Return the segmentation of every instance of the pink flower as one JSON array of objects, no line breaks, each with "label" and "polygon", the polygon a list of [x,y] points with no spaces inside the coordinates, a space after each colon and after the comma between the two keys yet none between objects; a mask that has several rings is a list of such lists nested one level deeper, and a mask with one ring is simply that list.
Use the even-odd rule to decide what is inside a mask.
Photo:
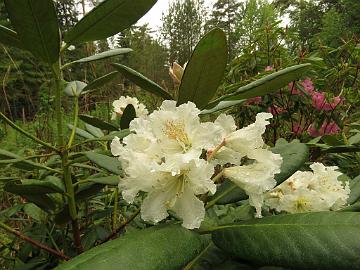
[{"label": "pink flower", "polygon": [[308,128],[308,132],[311,137],[316,137],[324,135],[333,135],[337,134],[341,131],[340,127],[335,123],[337,122],[332,121],[329,123],[325,120],[319,130],[317,129],[316,128],[316,124],[314,123]]},{"label": "pink flower", "polygon": [[266,73],[268,71],[272,71],[273,69],[273,67],[271,66],[266,66],[265,69]]},{"label": "pink flower", "polygon": [[321,129],[325,135],[333,135],[337,134],[341,131],[340,127],[336,124],[337,123],[333,121],[329,123],[328,123],[325,121],[322,126]]},{"label": "pink flower", "polygon": [[334,110],[338,105],[342,103],[342,101],[343,101],[341,97],[337,96],[338,97],[334,97],[332,102],[330,103],[326,103],[324,106],[324,110],[327,111]]},{"label": "pink flower", "polygon": [[313,107],[314,107],[318,110],[322,110],[324,107],[325,102],[327,101],[325,101],[326,97],[325,99],[325,94],[320,92],[315,92],[312,96],[312,103]]},{"label": "pink flower", "polygon": [[318,110],[330,111],[335,109],[338,105],[342,103],[342,98],[338,96],[333,98],[332,103],[326,102],[325,94],[323,93],[315,92],[312,97],[313,103],[313,107],[314,107]]},{"label": "pink flower", "polygon": [[309,95],[313,95],[314,93],[314,86],[312,81],[308,78],[306,79],[305,80],[301,82],[301,84],[304,88],[304,89]]},{"label": "pink flower", "polygon": [[309,135],[312,137],[317,137],[323,135],[315,128],[315,124],[313,124],[309,126],[308,130],[307,130]]},{"label": "pink flower", "polygon": [[275,105],[274,105],[270,107],[266,110],[270,113],[274,115],[279,114],[280,114],[286,111],[286,109]]},{"label": "pink flower", "polygon": [[262,101],[262,97],[260,96],[259,96],[252,98],[248,99],[245,103],[245,105],[250,105],[254,104],[256,105],[261,103]]},{"label": "pink flower", "polygon": [[302,128],[301,125],[299,123],[295,123],[292,128],[292,132],[297,135],[301,134],[304,130],[303,126]]},{"label": "pink flower", "polygon": [[295,87],[294,82],[292,82],[288,84],[288,87],[291,92],[291,94],[298,95],[303,95],[303,94],[300,90]]}]

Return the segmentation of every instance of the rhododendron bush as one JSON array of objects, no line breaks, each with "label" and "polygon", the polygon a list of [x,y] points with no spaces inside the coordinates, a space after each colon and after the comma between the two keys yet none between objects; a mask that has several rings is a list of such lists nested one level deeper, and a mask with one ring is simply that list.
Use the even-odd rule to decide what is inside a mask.
[{"label": "rhododendron bush", "polygon": [[[84,42],[106,38],[126,29],[143,15],[155,4],[156,0],[104,0],[64,34],[60,34],[53,2],[49,0],[5,0],[6,8],[14,30],[0,27],[0,42],[29,51],[51,69],[56,115],[56,143],[46,142],[20,127],[0,112],[1,119],[21,135],[39,144],[39,154],[31,157],[0,150],[0,163],[26,172],[21,179],[5,178],[4,191],[20,196],[25,204],[12,206],[0,213],[0,230],[31,251],[27,262],[23,261],[24,248],[15,249],[19,270],[30,261],[38,269],[230,269],[256,269],[263,266],[276,266],[288,269],[339,269],[358,268],[360,246],[359,177],[351,179],[344,170],[329,162],[326,156],[330,153],[359,152],[359,147],[352,137],[348,143],[333,145],[321,144],[322,136],[341,133],[341,129],[335,116],[337,109],[347,102],[342,96],[330,96],[318,89],[309,75],[312,65],[304,63],[276,70],[271,66],[265,67],[264,76],[225,93],[219,90],[227,65],[228,46],[225,33],[219,28],[212,29],[199,41],[186,65],[173,64],[169,72],[176,89],[170,92],[138,72],[120,63],[111,64],[115,73],[120,74],[157,98],[159,106],[152,108],[142,103],[134,96],[120,96],[112,102],[112,111],[107,121],[93,116],[79,113],[79,99],[112,76],[105,75],[88,84],[80,81],[64,82],[62,71],[78,63],[85,63],[128,53],[132,49],[120,48],[68,63],[62,63],[63,51]],[[22,232],[10,218],[22,211],[41,223],[37,228],[38,236]],[[65,97],[73,106],[73,122],[67,125],[69,132],[65,134],[62,107]],[[300,104],[309,111],[309,116],[292,109]],[[288,128],[285,133],[273,132],[280,123]],[[247,113],[236,115],[233,108]],[[294,114],[289,118],[280,118],[290,112]],[[85,122],[85,130],[79,127],[80,121]],[[51,224],[51,231],[40,225]]]}]

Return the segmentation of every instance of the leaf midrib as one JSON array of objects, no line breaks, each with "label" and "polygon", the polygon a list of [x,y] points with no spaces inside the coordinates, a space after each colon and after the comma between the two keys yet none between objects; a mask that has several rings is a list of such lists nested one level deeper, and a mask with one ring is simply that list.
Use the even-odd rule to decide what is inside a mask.
[{"label": "leaf midrib", "polygon": [[[73,41],[77,39],[81,40],[81,39],[85,33],[95,25],[100,23],[105,19],[106,19],[119,9],[121,7],[126,4],[126,0],[124,0],[120,3],[106,15],[101,18],[94,21],[95,22],[88,25],[90,26],[86,27],[85,27],[84,31],[83,31],[79,34],[77,38],[75,37],[68,41],[68,44],[72,44]],[[91,11],[83,17],[80,21],[79,23],[87,17],[85,16],[89,16],[91,13]],[[107,2],[103,2],[105,6],[106,3]],[[73,29],[75,29],[74,27]]]},{"label": "leaf midrib", "polygon": [[340,226],[345,227],[343,226],[350,227],[359,227],[360,225],[360,224],[340,224],[342,223],[336,224],[302,224],[304,223],[292,224],[282,223],[274,224],[268,223],[270,224],[245,224],[231,225],[221,226],[213,228],[210,228],[209,231],[215,231],[227,229],[234,229],[244,227],[252,227],[250,228],[259,227],[277,227],[275,226],[282,227],[315,227],[313,228],[320,227],[335,227]]},{"label": "leaf midrib", "polygon": [[45,40],[42,33],[39,22],[38,23],[37,17],[36,17],[30,0],[26,1],[28,2],[29,8],[31,12],[32,17],[34,20],[37,30],[39,34],[39,36],[41,40],[41,45],[46,55],[46,60],[49,62],[51,62],[50,57],[50,53],[49,55],[48,49],[45,45]]}]

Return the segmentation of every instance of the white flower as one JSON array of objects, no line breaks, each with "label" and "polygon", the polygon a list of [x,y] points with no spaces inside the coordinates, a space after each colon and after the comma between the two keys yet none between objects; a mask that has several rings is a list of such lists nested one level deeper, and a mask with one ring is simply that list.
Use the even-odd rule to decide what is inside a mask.
[{"label": "white flower", "polygon": [[113,105],[113,107],[112,120],[116,120],[118,116],[122,115],[125,108],[130,104],[134,106],[136,112],[136,116],[139,117],[143,117],[147,115],[148,114],[148,110],[146,108],[144,104],[140,103],[139,102],[137,98],[133,97],[125,96],[127,97],[121,96],[119,99],[114,101],[112,105]]},{"label": "white flower", "polygon": [[314,163],[309,167],[314,171],[298,171],[295,173],[288,179],[266,195],[265,203],[269,208],[274,209],[279,212],[285,211],[290,213],[307,212],[322,211],[337,210],[346,205],[350,192],[349,183],[344,184],[336,178],[342,174],[340,172],[336,171],[337,167],[327,167],[320,163]]},{"label": "white flower", "polygon": [[224,169],[224,176],[228,178],[245,191],[249,196],[249,201],[250,205],[254,206],[256,210],[256,216],[261,218],[261,206],[263,205],[264,193],[275,186],[276,182],[274,178],[275,174],[279,173],[282,162],[282,157],[267,150],[261,134],[265,133],[266,125],[270,123],[266,120],[273,117],[270,113],[259,113],[256,117],[256,121],[252,124],[237,131],[234,119],[230,116],[225,115],[221,115],[216,119],[215,124],[222,129],[222,137],[220,146],[224,145],[215,152],[213,163],[226,164],[231,164],[235,166]]},{"label": "white flower", "polygon": [[209,192],[215,193],[216,189],[215,185],[210,179],[214,171],[212,166],[204,160],[193,160],[188,163],[184,163],[180,158],[177,162],[163,163],[156,169],[154,173],[159,175],[156,183],[143,202],[141,210],[141,216],[145,221],[158,222],[162,220],[168,216],[167,210],[173,210],[177,215],[183,219],[183,227],[191,229],[200,227],[201,223],[204,219],[205,211],[203,202],[195,196]]},{"label": "white flower", "polygon": [[203,150],[214,146],[216,141],[214,138],[214,134],[220,130],[212,123],[201,123],[199,116],[200,110],[197,109],[194,103],[189,102],[176,107],[176,101],[163,101],[163,103],[160,108],[149,115],[147,119],[135,119],[130,124],[130,130],[156,144],[157,152],[161,152],[163,156],[161,158],[168,155],[179,154],[187,161],[200,156]]},{"label": "white flower", "polygon": [[205,211],[203,202],[195,196],[209,192],[215,193],[216,189],[216,185],[212,182],[211,177],[214,172],[213,166],[201,159],[194,159],[186,163],[178,156],[174,156],[160,164],[153,161],[148,155],[128,149],[121,144],[119,139],[115,138],[111,145],[113,155],[118,156],[123,163],[125,173],[125,177],[120,180],[119,186],[122,191],[122,195],[127,202],[132,203],[137,194],[141,191],[148,193],[141,207],[141,215],[143,220],[156,223],[164,219],[168,216],[167,210],[173,210],[177,215],[183,219],[183,226],[189,229],[198,228],[204,219]]},{"label": "white flower", "polygon": [[282,163],[282,159],[280,155],[274,154],[270,151],[265,149],[256,149],[246,155],[250,160],[251,164],[231,167],[224,169],[224,176],[228,178],[237,185],[244,190],[249,197],[249,204],[255,207],[257,217],[261,217],[261,208],[263,204],[265,192],[275,187],[276,183],[274,178],[275,174],[280,173],[280,167]]}]

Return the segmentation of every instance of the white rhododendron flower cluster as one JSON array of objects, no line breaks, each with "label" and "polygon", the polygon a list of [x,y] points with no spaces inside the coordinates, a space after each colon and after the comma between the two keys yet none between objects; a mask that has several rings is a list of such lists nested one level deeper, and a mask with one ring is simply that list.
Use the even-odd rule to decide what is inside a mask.
[{"label": "white rhododendron flower cluster", "polygon": [[274,174],[279,173],[282,160],[281,156],[268,150],[262,138],[269,118],[273,116],[268,113],[259,113],[256,118],[256,122],[244,128],[237,130],[234,119],[230,116],[222,114],[213,122],[200,122],[200,110],[191,102],[177,106],[175,101],[164,101],[159,109],[147,116],[134,119],[130,124],[131,134],[124,138],[122,142],[117,137],[112,141],[111,146],[112,155],[120,157],[126,176],[120,180],[119,186],[126,201],[132,203],[139,192],[148,193],[141,206],[141,216],[145,221],[158,222],[168,217],[168,210],[174,211],[183,221],[183,226],[190,229],[199,227],[205,216],[204,204],[199,195],[210,193],[214,194],[216,190],[214,167],[220,164],[227,166],[220,173],[231,180],[245,190],[249,197],[250,204],[256,208],[257,216],[261,216],[261,208],[264,198],[264,193],[275,186]]},{"label": "white rhododendron flower cluster", "polygon": [[134,97],[125,96],[121,96],[119,99],[114,101],[112,105],[113,107],[112,120],[116,120],[117,118],[122,116],[124,109],[130,104],[134,106],[136,112],[136,116],[139,117],[143,117],[147,115],[148,114],[148,110],[146,108],[144,104],[140,103],[138,99]]},{"label": "white rhododendron flower cluster", "polygon": [[315,163],[310,166],[313,172],[307,171],[299,171],[294,174],[288,179],[267,194],[266,197],[265,203],[270,209],[274,209],[278,212],[284,211],[290,213],[337,210],[347,204],[347,200],[349,196],[350,190],[348,182],[343,183],[337,179],[342,174],[336,170],[337,166],[327,167],[320,163]]}]

